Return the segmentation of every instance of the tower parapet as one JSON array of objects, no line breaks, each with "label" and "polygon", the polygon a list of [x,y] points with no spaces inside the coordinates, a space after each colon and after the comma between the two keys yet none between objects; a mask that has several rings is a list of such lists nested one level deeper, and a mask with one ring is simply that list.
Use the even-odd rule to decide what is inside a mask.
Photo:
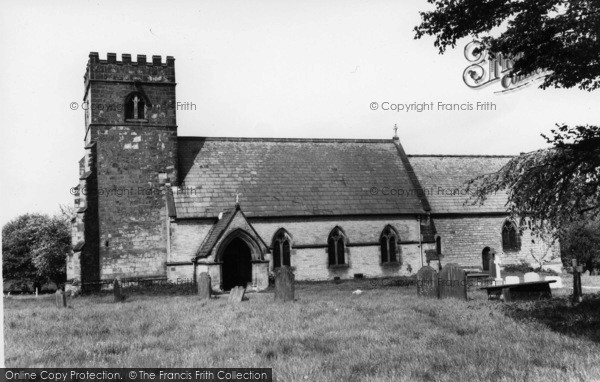
[{"label": "tower parapet", "polygon": [[146,55],[137,55],[137,61],[132,61],[132,54],[122,54],[119,62],[115,53],[108,53],[106,59],[100,59],[98,52],[91,52],[84,77],[86,89],[90,80],[123,81],[159,83],[175,83],[175,59],[171,56],[166,56],[166,62],[162,62],[162,57],[159,55],[153,55],[151,61],[147,61]]}]

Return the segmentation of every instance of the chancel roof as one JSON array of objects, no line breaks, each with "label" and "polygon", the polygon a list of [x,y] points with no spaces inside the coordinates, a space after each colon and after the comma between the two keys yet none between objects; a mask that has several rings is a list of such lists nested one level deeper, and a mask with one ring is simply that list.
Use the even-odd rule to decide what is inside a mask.
[{"label": "chancel roof", "polygon": [[507,211],[507,193],[502,191],[488,197],[483,205],[472,204],[471,193],[467,193],[466,182],[481,175],[496,172],[512,158],[511,156],[480,156],[474,155],[466,156],[444,155],[408,155],[409,160],[417,176],[429,203],[433,214],[448,213],[456,214],[483,213],[502,213]]}]

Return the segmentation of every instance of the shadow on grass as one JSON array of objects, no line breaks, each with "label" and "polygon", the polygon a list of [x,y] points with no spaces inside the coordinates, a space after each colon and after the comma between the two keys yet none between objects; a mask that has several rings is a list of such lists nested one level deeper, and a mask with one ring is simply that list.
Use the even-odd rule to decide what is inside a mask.
[{"label": "shadow on grass", "polygon": [[569,336],[585,338],[595,342],[600,343],[600,294],[593,294],[591,295],[584,295],[584,299],[581,303],[574,306],[570,301],[570,296],[556,297],[549,300],[544,300],[529,302],[521,302],[502,305],[504,312],[510,317],[520,321],[540,323],[546,326],[552,330]]}]

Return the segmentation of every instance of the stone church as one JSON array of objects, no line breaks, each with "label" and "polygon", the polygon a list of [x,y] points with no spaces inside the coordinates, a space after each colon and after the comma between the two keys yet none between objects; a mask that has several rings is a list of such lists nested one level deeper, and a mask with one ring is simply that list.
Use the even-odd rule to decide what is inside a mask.
[{"label": "stone church", "polygon": [[397,135],[390,139],[314,139],[189,137],[178,136],[175,67],[173,57],[152,56],[151,62],[139,54],[134,62],[130,54],[123,54],[120,61],[113,52],[100,60],[98,53],[90,53],[84,80],[84,100],[88,105],[85,117],[85,156],[79,161],[79,182],[75,203],[77,214],[73,221],[73,252],[68,256],[67,281],[75,287],[92,288],[115,279],[137,278],[167,280],[174,283],[193,282],[200,272],[209,272],[214,289],[227,290],[239,284],[258,290],[266,288],[273,270],[284,265],[291,266],[298,280],[323,280],[412,275],[429,260],[441,257],[443,263],[454,262],[465,266],[486,268],[489,248],[501,252],[504,263],[533,262],[557,249],[537,241],[527,230],[522,231],[506,216],[506,195],[497,195],[481,206],[465,205],[464,180],[498,169],[511,157],[491,156],[406,155]]}]

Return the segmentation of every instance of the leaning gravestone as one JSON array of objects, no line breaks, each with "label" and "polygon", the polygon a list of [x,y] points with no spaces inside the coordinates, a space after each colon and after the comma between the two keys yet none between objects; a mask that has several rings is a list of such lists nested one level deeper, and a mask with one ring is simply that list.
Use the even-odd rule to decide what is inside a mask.
[{"label": "leaning gravestone", "polygon": [[244,300],[245,288],[241,286],[236,286],[230,290],[230,292],[228,300],[229,303],[238,303]]},{"label": "leaning gravestone", "polygon": [[525,283],[526,282],[536,282],[541,280],[541,279],[539,274],[534,272],[527,272],[529,273],[525,273],[523,277]]},{"label": "leaning gravestone", "polygon": [[490,248],[489,253],[489,266],[488,264],[490,278],[495,279],[499,277],[497,273],[496,262],[496,252],[494,248]]},{"label": "leaning gravestone", "polygon": [[123,294],[121,286],[118,280],[116,278],[113,283],[113,290],[114,302],[121,302],[125,299]]},{"label": "leaning gravestone", "polygon": [[60,290],[57,290],[55,294],[56,306],[59,308],[66,308],[67,306],[67,297],[64,291]]},{"label": "leaning gravestone", "polygon": [[417,273],[417,292],[418,296],[430,297],[434,298],[438,298],[439,294],[438,281],[438,273],[432,268],[428,266],[423,266]]},{"label": "leaning gravestone", "polygon": [[198,295],[201,300],[208,299],[210,299],[211,295],[211,279],[207,272],[203,272],[199,274],[198,285]]},{"label": "leaning gravestone", "polygon": [[467,286],[466,273],[458,264],[450,263],[443,267],[438,277],[439,285],[439,298],[457,298],[465,300],[467,299]]},{"label": "leaning gravestone", "polygon": [[550,283],[549,285],[551,289],[556,289],[563,288],[562,278],[559,276],[545,276],[544,279],[544,281],[549,281],[553,280],[557,281],[554,283]]},{"label": "leaning gravestone", "polygon": [[504,284],[519,284],[520,282],[520,278],[517,276],[506,276],[505,279]]},{"label": "leaning gravestone", "polygon": [[295,278],[293,273],[290,267],[284,266],[276,270],[275,279],[275,301],[279,301],[283,302],[290,301],[294,301],[294,295],[295,291],[294,284]]}]

